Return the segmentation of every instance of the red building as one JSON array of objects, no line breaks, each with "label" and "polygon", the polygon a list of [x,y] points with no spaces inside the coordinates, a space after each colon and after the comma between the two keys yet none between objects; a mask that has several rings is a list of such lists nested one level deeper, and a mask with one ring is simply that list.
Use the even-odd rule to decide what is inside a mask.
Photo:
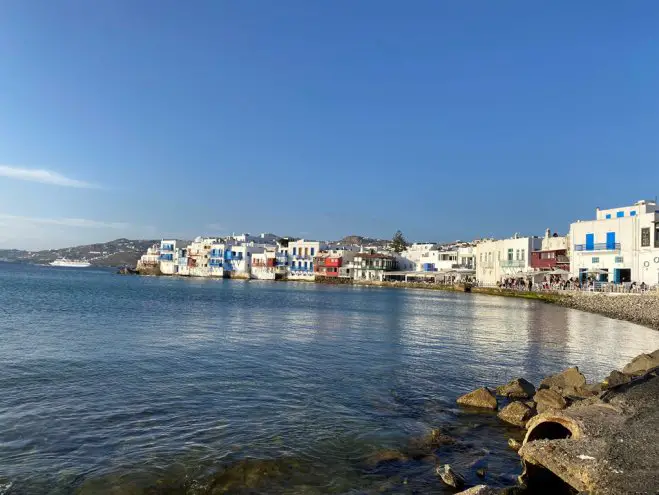
[{"label": "red building", "polygon": [[561,237],[556,234],[551,235],[548,228],[545,237],[542,241],[542,246],[540,250],[531,252],[531,267],[536,270],[550,271],[556,269],[561,269],[569,271],[570,267],[570,259],[568,255],[567,245],[567,241],[566,237]]},{"label": "red building", "polygon": [[339,277],[339,270],[342,266],[343,260],[341,256],[334,256],[327,254],[322,254],[314,259],[314,274],[318,276],[333,277]]}]

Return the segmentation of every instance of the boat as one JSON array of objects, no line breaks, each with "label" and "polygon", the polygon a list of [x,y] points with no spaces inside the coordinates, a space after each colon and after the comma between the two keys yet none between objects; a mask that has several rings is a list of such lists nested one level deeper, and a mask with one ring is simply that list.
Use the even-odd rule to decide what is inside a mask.
[{"label": "boat", "polygon": [[69,260],[65,258],[60,258],[50,263],[51,266],[65,267],[78,268],[82,268],[91,266],[91,263],[81,260]]}]

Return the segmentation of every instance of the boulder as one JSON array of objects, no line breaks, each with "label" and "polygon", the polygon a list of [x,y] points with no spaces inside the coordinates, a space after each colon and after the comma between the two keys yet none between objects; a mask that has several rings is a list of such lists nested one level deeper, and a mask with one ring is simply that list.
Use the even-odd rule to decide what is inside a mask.
[{"label": "boulder", "polygon": [[605,388],[611,388],[628,383],[632,380],[632,376],[620,372],[616,370],[613,370],[608,377],[604,380],[603,384]]},{"label": "boulder", "polygon": [[445,465],[441,467],[437,467],[436,471],[444,483],[452,487],[459,489],[463,487],[465,483],[465,479],[460,474],[453,471],[449,464],[445,464]]},{"label": "boulder", "polygon": [[459,492],[459,493],[455,495],[496,495],[498,491],[485,485],[478,485],[463,491]]},{"label": "boulder", "polygon": [[539,389],[547,389],[552,388],[559,392],[562,395],[583,395],[586,385],[586,379],[584,375],[580,373],[578,367],[572,367],[560,373],[545,378],[540,384]]},{"label": "boulder", "polygon": [[457,403],[461,405],[486,409],[497,410],[497,401],[494,393],[486,387],[483,387],[462,396],[457,399]]},{"label": "boulder", "polygon": [[534,396],[536,390],[533,384],[532,384],[523,378],[517,378],[504,385],[500,386],[496,388],[496,393],[501,396],[518,399],[529,399]]},{"label": "boulder", "polygon": [[639,376],[654,368],[659,366],[659,355],[657,350],[653,354],[642,354],[636,357],[622,369],[622,373],[634,376]]},{"label": "boulder", "polygon": [[535,410],[530,408],[523,402],[516,401],[509,404],[499,411],[498,416],[501,420],[519,427],[525,427],[528,420],[536,414]]},{"label": "boulder", "polygon": [[518,441],[512,438],[509,438],[508,442],[508,446],[512,449],[516,451],[517,451],[521,448],[522,444]]},{"label": "boulder", "polygon": [[566,408],[568,404],[566,399],[561,394],[554,390],[544,388],[539,390],[534,396],[534,400],[537,404],[537,411],[539,414],[550,410],[561,410]]}]

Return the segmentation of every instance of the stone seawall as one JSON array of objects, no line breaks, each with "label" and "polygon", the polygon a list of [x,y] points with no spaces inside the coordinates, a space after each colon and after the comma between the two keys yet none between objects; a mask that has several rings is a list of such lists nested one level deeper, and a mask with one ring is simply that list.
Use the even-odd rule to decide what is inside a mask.
[{"label": "stone seawall", "polygon": [[599,314],[612,318],[636,323],[659,330],[659,292],[644,294],[586,293],[569,293],[556,298],[555,302],[563,306]]}]

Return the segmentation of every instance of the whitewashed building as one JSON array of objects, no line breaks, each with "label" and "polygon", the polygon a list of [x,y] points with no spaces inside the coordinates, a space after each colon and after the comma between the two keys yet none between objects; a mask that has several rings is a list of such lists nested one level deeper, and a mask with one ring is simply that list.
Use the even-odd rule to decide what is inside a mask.
[{"label": "whitewashed building", "polygon": [[397,259],[393,256],[388,254],[369,252],[371,253],[361,252],[356,254],[352,262],[349,266],[352,271],[352,278],[357,281],[383,281],[386,272],[397,270]]},{"label": "whitewashed building", "polygon": [[506,278],[512,278],[531,271],[532,252],[541,248],[542,240],[537,237],[522,237],[517,234],[511,238],[499,240],[482,240],[474,248],[474,252],[476,275],[478,282],[484,285],[494,285]]},{"label": "whitewashed building", "polygon": [[582,279],[591,276],[598,280],[618,283],[633,282],[655,285],[659,283],[659,216],[656,201],[637,201],[634,205],[603,210],[596,209],[595,219],[580,221],[571,224],[570,231],[571,263],[571,274]]},{"label": "whitewashed building", "polygon": [[277,247],[267,247],[261,252],[253,253],[251,256],[251,277],[260,280],[274,280],[285,274],[285,268],[276,266]]},{"label": "whitewashed building", "polygon": [[159,268],[160,260],[160,244],[155,244],[148,248],[146,253],[138,260],[136,268],[138,271],[142,270],[157,269]]},{"label": "whitewashed building", "polygon": [[160,263],[160,270],[162,274],[169,275],[173,275],[178,273],[178,260],[179,250],[178,241],[169,239],[163,239],[160,244],[160,253],[159,257]]},{"label": "whitewashed building", "polygon": [[310,241],[302,239],[303,240],[292,241],[288,242],[287,249],[286,247],[289,260],[288,271],[288,280],[314,280],[314,265],[313,260],[316,255],[327,248],[326,244],[318,241]]}]

